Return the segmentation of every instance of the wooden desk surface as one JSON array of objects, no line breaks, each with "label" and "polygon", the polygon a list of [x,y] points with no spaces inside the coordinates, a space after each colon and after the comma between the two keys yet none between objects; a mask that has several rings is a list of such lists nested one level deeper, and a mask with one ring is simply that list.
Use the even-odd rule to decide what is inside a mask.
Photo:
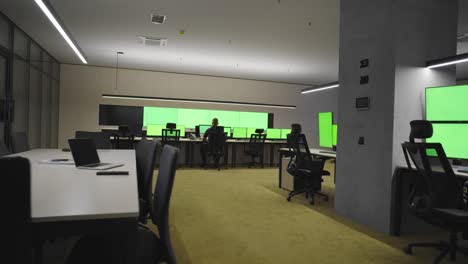
[{"label": "wooden desk surface", "polygon": [[32,222],[47,222],[77,220],[92,220],[101,219],[138,217],[139,208],[136,169],[136,159],[134,150],[98,150],[101,162],[123,163],[124,167],[119,167],[111,170],[129,171],[129,175],[123,176],[97,176],[95,170],[88,170],[78,169],[73,165],[40,164],[38,161],[55,158],[65,158],[72,159],[71,153],[55,149],[37,149],[13,155],[30,159],[31,168],[32,210]]}]

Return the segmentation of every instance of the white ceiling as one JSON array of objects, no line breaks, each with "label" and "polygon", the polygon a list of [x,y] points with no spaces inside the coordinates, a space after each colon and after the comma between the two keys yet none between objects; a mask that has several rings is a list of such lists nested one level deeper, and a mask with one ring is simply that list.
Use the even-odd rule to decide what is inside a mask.
[{"label": "white ceiling", "polygon": [[[109,66],[116,67],[116,51],[125,51],[119,58],[119,67],[174,72],[307,84],[321,84],[338,80],[339,22],[339,0],[238,0],[232,1],[212,0],[50,0],[53,6],[86,56],[90,65]],[[1,11],[8,16],[62,63],[81,63],[36,5],[33,0],[3,0],[0,4]],[[139,42],[137,35],[164,37],[169,39],[168,47],[144,47]],[[168,16],[164,25],[150,24],[149,17],[154,11]],[[178,34],[181,29],[187,32],[183,35]]]}]

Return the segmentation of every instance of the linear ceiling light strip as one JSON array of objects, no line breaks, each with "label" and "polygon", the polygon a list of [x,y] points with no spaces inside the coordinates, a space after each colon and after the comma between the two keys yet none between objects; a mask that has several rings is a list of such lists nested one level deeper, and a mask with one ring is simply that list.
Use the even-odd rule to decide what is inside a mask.
[{"label": "linear ceiling light strip", "polygon": [[462,53],[464,54],[459,54],[454,56],[438,59],[429,61],[426,63],[426,67],[429,68],[435,68],[447,66],[461,63],[468,62],[468,53]]},{"label": "linear ceiling light strip", "polygon": [[59,23],[59,18],[54,10],[51,5],[46,2],[43,0],[35,0],[36,3],[54,26],[59,32],[72,49],[83,63],[87,65],[87,61],[84,56],[80,51],[79,47],[74,42],[64,29],[65,27]]},{"label": "linear ceiling light strip", "polygon": [[309,93],[316,92],[324,90],[331,89],[339,87],[339,83],[337,82],[332,82],[334,83],[330,83],[314,87],[310,88],[303,89],[301,90],[301,94],[305,94]]},{"label": "linear ceiling light strip", "polygon": [[262,107],[273,108],[292,109],[296,109],[296,106],[290,105],[275,105],[271,104],[251,103],[223,101],[208,100],[188,99],[170,98],[154,97],[135,96],[123,95],[115,95],[103,94],[101,98],[114,99],[137,100],[159,101],[176,102],[198,103],[207,104],[235,105],[242,106],[249,106]]}]

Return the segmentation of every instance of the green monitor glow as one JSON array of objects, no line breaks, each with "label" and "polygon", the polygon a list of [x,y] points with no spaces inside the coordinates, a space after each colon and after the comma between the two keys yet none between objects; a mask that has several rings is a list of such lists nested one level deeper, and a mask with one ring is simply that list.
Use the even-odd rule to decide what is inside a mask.
[{"label": "green monitor glow", "polygon": [[176,128],[176,129],[180,130],[180,137],[185,137],[185,126],[183,125],[178,125],[177,123]]},{"label": "green monitor glow", "polygon": [[322,147],[328,148],[332,148],[332,142],[333,144],[332,136],[333,138],[332,125],[332,112],[322,112],[318,114],[319,128],[319,146]]},{"label": "green monitor glow", "polygon": [[[451,123],[449,124],[441,124],[433,123],[433,137],[426,139],[426,142],[433,143],[441,143],[448,158],[455,158],[468,159],[468,124]],[[427,153],[430,154],[434,153]]]},{"label": "green monitor glow", "polygon": [[252,134],[256,134],[255,132],[257,128],[247,128],[247,138],[250,138]]},{"label": "green monitor glow", "polygon": [[227,137],[230,138],[231,136],[231,127],[224,127],[224,133],[227,133]]},{"label": "green monitor glow", "polygon": [[147,125],[147,133],[146,131],[147,136],[152,137],[161,137],[162,135],[162,129],[166,128],[166,125],[158,124],[160,125]]},{"label": "green monitor glow", "polygon": [[273,139],[271,140],[277,139],[281,139],[281,129],[277,128],[279,129],[269,128],[271,129],[267,129],[266,134],[267,132],[267,137],[265,138],[269,139]]},{"label": "green monitor glow", "polygon": [[287,135],[291,133],[291,129],[289,128],[285,129],[281,129],[281,139],[287,139]]},{"label": "green monitor glow", "polygon": [[233,138],[239,139],[243,139],[247,138],[247,128],[239,127],[234,127],[233,130]]},{"label": "green monitor glow", "polygon": [[468,121],[468,107],[466,107],[468,95],[468,85],[460,85],[456,86],[434,87],[426,88],[425,92],[426,102],[426,120],[433,121]]},{"label": "green monitor glow", "polygon": [[210,128],[212,126],[210,125],[199,125],[199,133],[201,134],[205,134],[206,130]]},{"label": "green monitor glow", "polygon": [[332,127],[333,137],[332,142],[333,146],[336,146],[337,144],[337,134],[338,126],[335,124],[333,124]]}]

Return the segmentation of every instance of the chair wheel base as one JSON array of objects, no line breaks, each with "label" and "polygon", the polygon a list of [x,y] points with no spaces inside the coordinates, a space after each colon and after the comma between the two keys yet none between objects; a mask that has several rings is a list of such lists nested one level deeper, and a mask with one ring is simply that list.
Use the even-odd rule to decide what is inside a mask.
[{"label": "chair wheel base", "polygon": [[287,201],[290,202],[291,201],[291,197],[287,197]]},{"label": "chair wheel base", "polygon": [[403,248],[403,252],[407,254],[408,255],[412,255],[413,253],[412,248],[408,246],[407,246]]}]

